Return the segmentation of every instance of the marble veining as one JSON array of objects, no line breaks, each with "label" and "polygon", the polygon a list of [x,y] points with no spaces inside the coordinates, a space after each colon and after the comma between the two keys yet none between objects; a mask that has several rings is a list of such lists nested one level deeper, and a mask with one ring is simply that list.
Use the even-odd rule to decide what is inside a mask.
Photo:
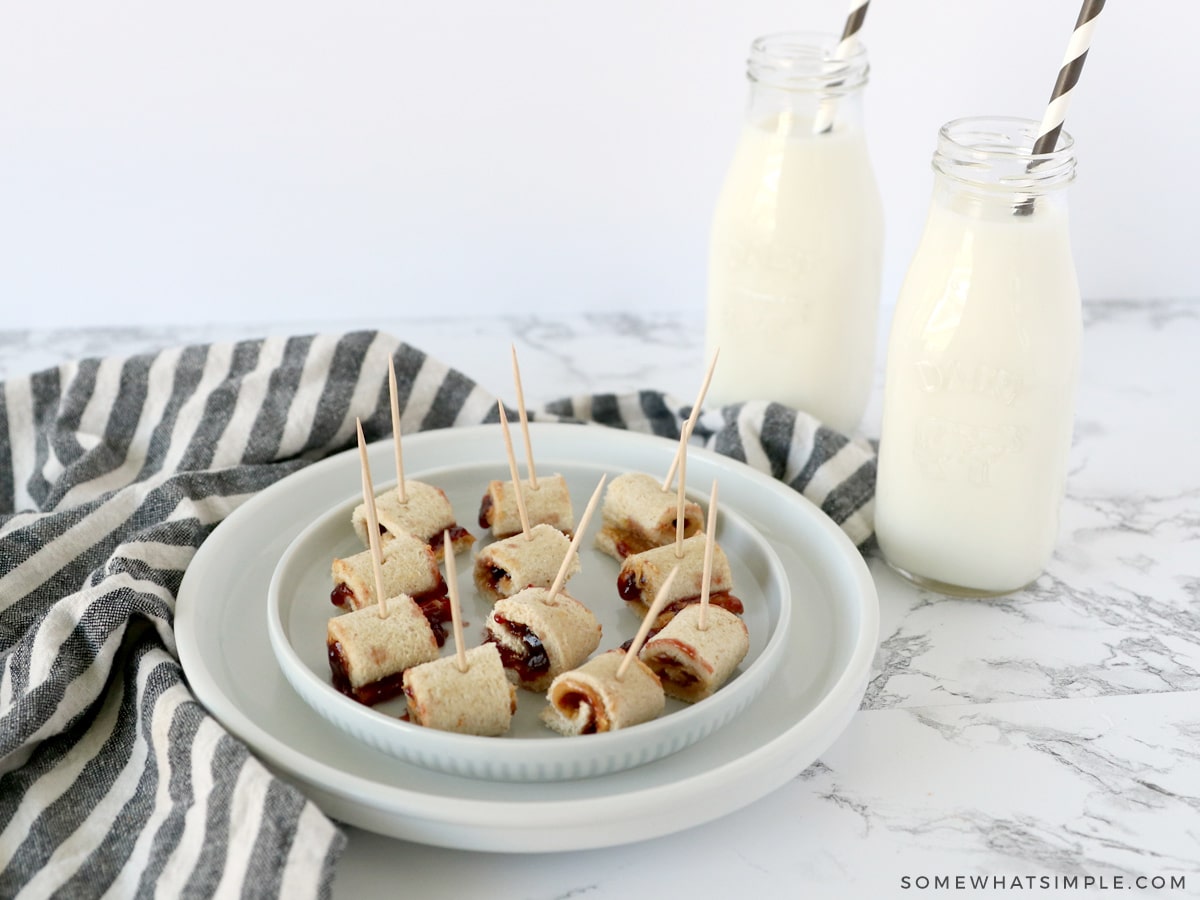
[{"label": "marble veining", "polygon": [[[880,595],[880,644],[862,707],[842,736],[814,764],[768,796],[720,820],[641,844],[562,854],[493,855],[409,845],[355,829],[340,867],[334,896],[359,900],[404,894],[426,898],[484,895],[497,898],[717,896],[872,898],[945,893],[903,887],[902,879],[936,875],[1186,877],[1185,888],[1123,892],[1135,896],[1200,896],[1200,458],[1200,419],[1194,394],[1200,383],[1200,301],[1133,300],[1087,303],[1077,417],[1058,547],[1048,570],[1026,589],[996,600],[960,600],[914,588],[874,555],[867,561]],[[380,328],[427,351],[509,400],[512,396],[510,344],[519,351],[526,396],[534,404],[569,394],[656,388],[690,403],[705,366],[701,309],[691,315],[619,310],[591,315],[410,319],[190,327],[0,331],[0,379],[89,355],[132,353],[177,343],[363,327]],[[878,438],[883,353],[862,435]],[[1110,896],[1098,889],[1051,892],[1052,896]]]}]

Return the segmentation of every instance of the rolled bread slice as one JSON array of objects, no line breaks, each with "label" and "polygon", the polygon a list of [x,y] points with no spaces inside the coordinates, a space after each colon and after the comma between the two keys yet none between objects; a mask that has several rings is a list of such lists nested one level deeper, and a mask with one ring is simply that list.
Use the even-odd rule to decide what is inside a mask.
[{"label": "rolled bread slice", "polygon": [[[475,541],[475,537],[457,523],[450,501],[440,488],[423,482],[405,479],[406,501],[401,504],[394,486],[376,496],[377,520],[382,540],[386,542],[396,533],[407,533],[428,544],[439,562],[444,558],[443,535],[448,529],[455,553],[466,551]],[[362,544],[369,547],[365,504],[359,504],[352,513],[352,525]]]},{"label": "rolled bread slice", "polygon": [[402,690],[402,674],[405,669],[438,658],[440,651],[433,627],[416,601],[408,595],[401,595],[386,600],[388,615],[380,617],[378,603],[331,619],[327,622],[327,646],[334,688],[362,703],[371,705],[399,695]]},{"label": "rolled bread slice", "polygon": [[[522,479],[521,484],[527,516],[531,527],[537,524],[547,524],[570,536],[575,525],[570,495],[565,479],[560,473],[547,477],[538,477],[538,489],[534,489],[529,479]],[[505,538],[523,532],[513,481],[492,480],[482,498],[478,521],[481,528],[490,528],[494,537]]]},{"label": "rolled bread slice", "polygon": [[[596,548],[620,561],[631,555],[672,543],[676,540],[678,500],[676,492],[663,491],[659,482],[648,473],[632,472],[617,476],[608,486],[602,508],[602,524],[595,541]],[[704,514],[699,504],[689,500],[684,505],[684,535],[690,537],[704,530]]]},{"label": "rolled bread slice", "polygon": [[594,657],[582,666],[558,675],[551,684],[547,695],[548,704],[539,715],[543,723],[556,732],[569,736],[615,731],[649,721],[661,715],[665,707],[665,695],[658,676],[636,656],[620,680],[616,679],[616,672],[626,655],[625,650],[613,649]]},{"label": "rolled bread slice", "polygon": [[527,588],[510,597],[497,601],[485,623],[485,641],[496,644],[508,675],[520,688],[543,693],[558,674],[581,664],[598,647],[602,633],[601,625],[592,612],[581,602],[560,591],[551,602],[545,602],[549,591],[544,588]]},{"label": "rolled bread slice", "polygon": [[[427,543],[407,533],[399,532],[383,544],[381,551],[381,571],[384,596],[392,597],[405,593],[420,602],[447,596],[447,586],[438,567],[436,556]],[[370,550],[365,550],[350,557],[333,559],[331,572],[334,586],[330,596],[334,605],[355,610],[377,603],[373,566]]]},{"label": "rolled bread slice", "polygon": [[[650,608],[658,597],[659,589],[666,581],[673,568],[678,566],[678,574],[671,585],[669,597],[664,601],[667,606],[699,598],[702,589],[705,545],[705,535],[701,533],[682,541],[682,557],[677,557],[675,543],[628,556],[623,563],[617,578],[617,586],[620,596],[640,615]],[[714,545],[710,594],[722,594],[732,590],[732,576],[727,557],[719,545]]]},{"label": "rolled bread slice", "polygon": [[748,630],[743,620],[735,614],[717,606],[710,606],[707,611],[705,630],[699,628],[700,604],[692,604],[679,611],[659,633],[643,645],[638,657],[660,678],[666,695],[691,703],[707,698],[722,686],[745,657],[749,648]]},{"label": "rolled bread slice", "polygon": [[407,700],[409,720],[415,724],[443,731],[485,736],[496,736],[508,732],[516,706],[516,689],[508,680],[495,645],[485,644],[466,651],[467,670],[459,671],[457,656],[447,656],[407,669],[403,675],[403,689]]},{"label": "rolled bread slice", "polygon": [[[527,538],[523,532],[484,547],[477,554],[474,569],[474,580],[479,593],[492,603],[517,593],[527,587],[551,588],[570,549],[570,539],[551,525],[543,523],[532,527]],[[573,555],[568,567],[564,583],[581,570],[577,555]]]}]

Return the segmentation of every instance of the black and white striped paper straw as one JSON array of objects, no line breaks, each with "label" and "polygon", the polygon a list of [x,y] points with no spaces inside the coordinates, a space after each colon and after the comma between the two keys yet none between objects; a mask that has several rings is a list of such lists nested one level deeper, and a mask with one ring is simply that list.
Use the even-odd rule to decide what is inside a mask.
[{"label": "black and white striped paper straw", "polygon": [[[1097,19],[1105,4],[1105,0],[1084,0],[1047,107],[1039,127],[1032,151],[1034,157],[1053,152],[1060,136],[1073,90],[1078,82],[1090,47]],[[1013,210],[1017,215],[1026,216],[1033,212],[1034,202],[1031,198],[1018,203]],[[1037,163],[1033,161],[1029,167],[1031,171]]]},{"label": "black and white striped paper straw", "polygon": [[[852,5],[848,13],[839,42],[832,56],[833,60],[841,60],[846,58],[858,41],[858,35],[864,24],[870,0],[852,0]],[[825,100],[819,106],[814,125],[813,132],[817,134],[827,133],[832,130],[834,113],[836,105],[832,100]]]},{"label": "black and white striped paper straw", "polygon": [[1078,82],[1091,42],[1097,18],[1105,4],[1105,0],[1084,0],[1048,105],[1040,125],[1038,134],[1033,149],[1033,154],[1038,155],[1053,152],[1062,129],[1073,90]]},{"label": "black and white striped paper straw", "polygon": [[844,58],[852,46],[863,26],[870,0],[855,0],[848,14],[837,50],[835,52],[835,57],[839,59]]}]

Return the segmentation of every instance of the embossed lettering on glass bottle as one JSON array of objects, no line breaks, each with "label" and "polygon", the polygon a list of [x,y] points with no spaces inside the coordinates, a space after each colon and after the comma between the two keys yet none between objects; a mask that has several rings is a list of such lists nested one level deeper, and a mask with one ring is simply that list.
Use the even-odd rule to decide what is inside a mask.
[{"label": "embossed lettering on glass bottle", "polygon": [[979,118],[953,121],[941,129],[934,158],[935,184],[926,226],[898,299],[889,339],[876,504],[877,540],[889,563],[914,580],[945,592],[973,595],[1008,593],[1033,581],[1048,563],[1056,540],[1072,426],[1081,330],[1080,297],[1070,245],[1065,188],[1074,178],[1073,140],[1064,132],[1054,152],[1031,158],[1036,121]]},{"label": "embossed lettering on glass bottle", "polygon": [[708,397],[716,403],[769,399],[807,411],[844,432],[858,427],[872,384],[883,235],[882,210],[863,131],[862,96],[870,68],[861,44],[843,60],[832,59],[836,37],[810,34],[778,34],[754,40],[748,62],[750,97],[743,130],[714,213],[710,247],[707,330],[708,354],[719,347],[721,356]]}]

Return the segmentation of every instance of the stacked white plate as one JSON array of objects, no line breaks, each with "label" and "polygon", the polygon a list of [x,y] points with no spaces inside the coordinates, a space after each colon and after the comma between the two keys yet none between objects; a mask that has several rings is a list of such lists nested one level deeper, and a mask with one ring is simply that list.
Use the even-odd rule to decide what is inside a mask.
[{"label": "stacked white plate", "polygon": [[[298,785],[334,818],[385,834],[436,845],[496,851],[569,850],[628,842],[677,831],[743,807],[803,770],[839,735],[861,702],[877,640],[878,606],[872,581],[858,551],[831,521],[791,489],[734,460],[693,448],[689,452],[688,483],[698,497],[706,496],[714,478],[720,482],[719,538],[733,565],[735,591],[745,604],[753,645],[737,676],[712,698],[690,707],[675,703],[662,718],[621,733],[561,738],[537,724],[538,705],[523,695],[512,734],[499,739],[437,733],[397,720],[394,709],[369,710],[336,693],[328,682],[323,623],[336,611],[328,601],[330,561],[358,550],[348,519],[359,483],[358,451],[338,455],[300,471],[249,500],[222,523],[199,550],[181,586],[175,623],[181,659],[193,690],[211,712],[281,775]],[[563,472],[580,507],[603,472],[642,471],[664,474],[676,449],[670,441],[601,427],[531,424],[539,473]],[[498,425],[418,433],[405,438],[406,477],[435,483],[447,490],[461,523],[480,535],[474,519],[488,480],[509,477]],[[602,619],[605,649],[630,638],[638,623],[615,593],[616,562],[589,549],[583,571],[569,586]],[[391,444],[382,442],[368,449],[377,478],[392,466]],[[468,644],[477,644],[487,606],[469,605]],[[464,599],[475,596],[467,564],[462,565]]]}]

